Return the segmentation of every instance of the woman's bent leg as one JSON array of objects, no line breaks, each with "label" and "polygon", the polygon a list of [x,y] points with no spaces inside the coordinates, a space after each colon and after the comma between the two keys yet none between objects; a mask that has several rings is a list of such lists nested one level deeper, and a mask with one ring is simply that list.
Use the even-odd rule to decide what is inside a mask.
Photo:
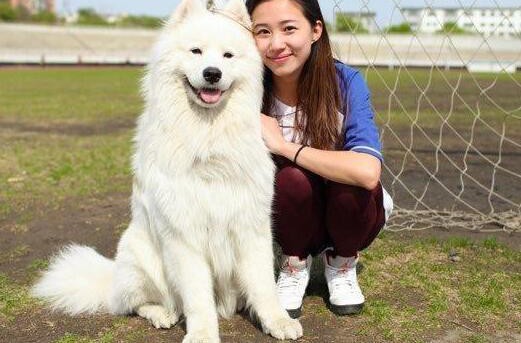
[{"label": "woman's bent leg", "polygon": [[360,187],[332,182],[328,182],[327,191],[326,226],[334,247],[334,253],[346,257],[356,256],[358,251],[362,250],[369,246],[376,237],[385,223],[385,213],[383,205],[383,197],[382,188],[380,184],[372,190],[367,190]]},{"label": "woman's bent leg", "polygon": [[324,225],[324,182],[321,177],[297,166],[286,159],[278,158],[277,162],[278,170],[276,174],[274,212],[274,227],[276,240],[281,245],[284,255],[297,256],[304,260],[321,242],[317,240],[325,240],[326,232]]},{"label": "woman's bent leg", "polygon": [[324,253],[325,275],[330,295],[329,301],[331,310],[338,315],[347,315],[360,313],[364,305],[365,299],[359,286],[356,273],[357,253],[372,242],[384,224],[385,218],[383,203],[382,186],[378,185],[375,189],[369,191],[359,187],[331,182],[327,184],[327,199],[326,220],[328,231],[335,251]]}]

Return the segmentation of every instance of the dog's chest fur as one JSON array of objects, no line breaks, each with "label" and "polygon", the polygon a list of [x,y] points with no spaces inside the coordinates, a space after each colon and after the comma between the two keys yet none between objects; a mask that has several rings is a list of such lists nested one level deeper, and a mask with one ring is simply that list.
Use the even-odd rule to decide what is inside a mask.
[{"label": "dog's chest fur", "polygon": [[137,179],[143,192],[157,210],[169,218],[170,225],[180,224],[181,227],[199,227],[202,231],[212,227],[240,226],[244,223],[262,222],[269,217],[273,188],[273,164],[268,152],[261,139],[254,131],[255,127],[249,126],[241,120],[224,117],[222,122],[200,123],[189,121],[168,127],[161,127],[151,120],[140,132],[146,132],[138,141],[134,164]]}]

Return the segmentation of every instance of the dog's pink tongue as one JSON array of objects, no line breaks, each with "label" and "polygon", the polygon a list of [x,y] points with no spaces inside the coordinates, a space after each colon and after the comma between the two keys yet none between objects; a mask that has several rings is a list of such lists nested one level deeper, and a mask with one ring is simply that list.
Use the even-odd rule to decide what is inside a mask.
[{"label": "dog's pink tongue", "polygon": [[208,89],[201,89],[199,93],[200,98],[206,103],[212,104],[218,102],[221,96],[221,90],[217,89],[210,90]]}]

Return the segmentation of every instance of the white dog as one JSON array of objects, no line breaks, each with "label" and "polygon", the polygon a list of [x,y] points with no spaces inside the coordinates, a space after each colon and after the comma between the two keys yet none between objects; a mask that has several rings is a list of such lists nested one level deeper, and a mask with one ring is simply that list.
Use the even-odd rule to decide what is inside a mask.
[{"label": "white dog", "polygon": [[219,342],[218,315],[229,318],[244,302],[257,317],[264,331],[279,339],[296,339],[302,335],[302,326],[283,310],[277,298],[273,269],[273,257],[270,218],[273,189],[274,167],[261,135],[260,114],[262,91],[262,63],[251,34],[247,29],[251,23],[242,0],[231,0],[222,12],[210,13],[199,0],[184,0],[166,23],[157,43],[143,83],[146,107],[138,122],[133,163],[132,217],[128,228],[122,235],[114,261],[107,259],[88,247],[73,245],[66,248],[53,260],[49,268],[33,289],[33,294],[49,301],[54,308],[71,314],[101,312],[120,314],[136,313],[150,321],[156,328],[167,328],[176,323],[181,315],[185,315],[187,332],[183,342]]}]

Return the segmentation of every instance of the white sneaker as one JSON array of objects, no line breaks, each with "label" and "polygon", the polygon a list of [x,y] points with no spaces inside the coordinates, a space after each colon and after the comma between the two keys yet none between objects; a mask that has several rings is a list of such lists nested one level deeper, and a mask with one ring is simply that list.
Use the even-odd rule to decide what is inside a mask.
[{"label": "white sneaker", "polygon": [[287,310],[288,314],[293,318],[298,318],[301,313],[302,302],[304,294],[310,278],[310,272],[312,259],[309,255],[306,260],[301,260],[296,256],[291,256],[283,255],[282,260],[282,265],[277,282],[277,292],[279,300],[283,308]]},{"label": "white sneaker", "polygon": [[356,272],[357,257],[344,257],[338,256],[334,258],[324,253],[325,276],[330,294],[330,305],[332,312],[338,315],[358,314],[362,310],[365,299],[358,284]]}]

